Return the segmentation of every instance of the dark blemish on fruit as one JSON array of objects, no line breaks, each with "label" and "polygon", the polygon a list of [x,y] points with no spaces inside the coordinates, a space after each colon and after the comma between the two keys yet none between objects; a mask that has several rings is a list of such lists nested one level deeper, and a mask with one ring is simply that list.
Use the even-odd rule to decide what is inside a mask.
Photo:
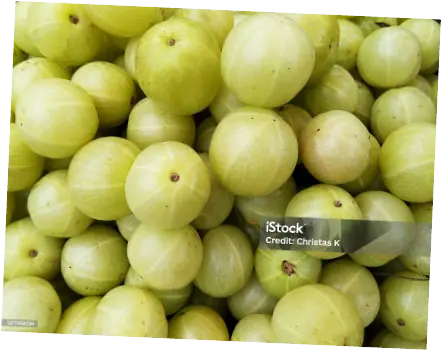
[{"label": "dark blemish on fruit", "polygon": [[252,120],[255,120],[253,119],[255,118],[251,117]]},{"label": "dark blemish on fruit", "polygon": [[338,200],[339,201],[335,201],[334,203],[335,207],[342,207],[342,202]]},{"label": "dark blemish on fruit", "polygon": [[176,41],[175,40],[171,38],[172,39],[169,39],[167,43],[169,47],[170,46],[174,46],[176,43]]},{"label": "dark blemish on fruit", "polygon": [[167,208],[170,206],[166,205],[164,206]]},{"label": "dark blemish on fruit", "polygon": [[286,260],[285,259],[282,263],[282,268],[285,274],[289,276],[290,276],[296,273],[295,269],[295,265]]},{"label": "dark blemish on fruit", "polygon": [[275,70],[272,70],[273,73],[275,73]]},{"label": "dark blemish on fruit", "polygon": [[79,22],[79,18],[75,15],[71,15],[70,14],[69,19],[72,24],[78,24]]},{"label": "dark blemish on fruit", "polygon": [[318,128],[317,131],[318,132],[321,130]]},{"label": "dark blemish on fruit", "polygon": [[174,173],[170,176],[170,180],[173,182],[175,182],[179,181],[180,177],[178,174]]},{"label": "dark blemish on fruit", "polygon": [[38,256],[38,252],[37,251],[33,249],[33,251],[32,249],[29,253],[29,256],[32,258],[34,258]]},{"label": "dark blemish on fruit", "polygon": [[391,26],[385,23],[379,22],[377,22],[376,25],[377,25],[381,28],[386,28]]},{"label": "dark blemish on fruit", "polygon": [[398,319],[397,322],[398,325],[402,327],[405,326],[405,322],[401,319]]}]

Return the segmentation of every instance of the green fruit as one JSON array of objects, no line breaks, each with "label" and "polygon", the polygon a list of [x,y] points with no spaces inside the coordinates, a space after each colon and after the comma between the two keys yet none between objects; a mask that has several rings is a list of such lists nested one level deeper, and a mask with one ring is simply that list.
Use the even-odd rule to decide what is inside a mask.
[{"label": "green fruit", "polygon": [[274,343],[274,337],[271,328],[271,316],[266,314],[252,314],[244,318],[237,323],[234,329],[231,337],[231,341],[249,342],[270,343]]},{"label": "green fruit", "polygon": [[193,292],[189,300],[188,305],[198,305],[205,306],[217,312],[221,316],[226,319],[229,312],[228,307],[227,298],[216,298],[206,294],[201,291],[196,287],[194,287]]},{"label": "green fruit", "polygon": [[12,221],[16,205],[16,203],[15,194],[11,192],[7,192],[7,199],[6,218],[6,225],[9,225],[11,222]]},{"label": "green fruit", "polygon": [[232,193],[238,196],[263,196],[274,192],[286,182],[292,173],[296,165],[298,157],[298,148],[296,136],[292,128],[275,112],[257,107],[243,107],[231,113],[219,123],[212,137],[209,153],[210,160],[214,171],[223,186]]},{"label": "green fruit", "polygon": [[214,10],[192,9],[177,9],[174,14],[174,17],[182,18],[186,18],[197,22],[204,26],[209,31],[210,31],[215,38],[220,48],[222,48],[227,36],[234,26],[234,17],[233,12],[229,11],[221,10]]},{"label": "green fruit", "polygon": [[435,103],[437,106],[438,94],[438,76],[436,75],[431,75],[431,76],[427,78],[427,79],[431,86],[431,95],[432,99]]},{"label": "green fruit", "polygon": [[357,62],[357,68],[364,81],[376,88],[386,89],[398,87],[405,85],[415,78],[418,74],[421,68],[422,58],[422,49],[418,39],[411,31],[399,26],[384,28],[375,31],[365,38],[360,47]]},{"label": "green fruit", "polygon": [[81,234],[92,224],[93,220],[80,211],[75,205],[67,181],[67,170],[56,170],[46,175],[33,186],[28,199],[28,210],[31,218],[36,227],[44,234],[48,236],[69,238]]},{"label": "green fruit", "polygon": [[364,33],[360,27],[356,24],[346,19],[339,19],[339,29],[340,35],[336,64],[348,70],[353,70],[356,66],[357,57],[360,46],[365,38]]},{"label": "green fruit", "polygon": [[35,323],[34,325],[24,326],[2,324],[2,331],[41,333],[54,333],[61,316],[61,302],[56,292],[49,282],[37,277],[20,277],[3,283],[2,321],[9,320],[14,321],[18,320],[29,321]]},{"label": "green fruit", "polygon": [[324,266],[319,283],[331,286],[347,295],[354,303],[362,320],[364,328],[373,322],[378,313],[380,305],[380,295],[377,283],[371,272],[366,268],[348,259],[341,259],[332,262]]},{"label": "green fruit", "polygon": [[315,48],[304,30],[290,19],[280,15],[265,13],[260,13],[249,17],[233,28],[224,44],[221,56],[221,73],[226,86],[242,103],[253,106],[267,108],[274,108],[287,103],[295,97],[306,84],[312,73],[315,62]]},{"label": "green fruit", "polygon": [[197,218],[205,206],[210,196],[211,188],[210,173],[200,156],[189,146],[175,141],[174,141],[170,141],[152,145],[141,152],[133,164],[127,177],[125,190],[127,202],[133,214],[142,222],[155,227],[167,229],[177,229],[189,224]]},{"label": "green fruit", "polygon": [[43,158],[32,151],[26,144],[20,133],[19,128],[15,123],[10,123],[10,130],[9,154],[8,175],[8,186],[7,190],[10,192],[16,192],[31,188],[38,180],[43,172],[44,162]]},{"label": "green fruit", "polygon": [[84,90],[68,80],[57,78],[51,78],[37,81],[28,86],[20,95],[15,112],[17,125],[24,140],[31,150],[40,155],[49,158],[65,158],[73,156],[77,151],[93,139],[97,131],[99,122],[97,112],[92,99]]},{"label": "green fruit", "polygon": [[201,153],[209,153],[210,146],[212,137],[217,125],[218,125],[216,121],[213,117],[209,117],[202,122],[197,128],[196,131],[195,150]]},{"label": "green fruit", "polygon": [[399,259],[409,270],[424,275],[430,275],[430,262],[432,218],[433,214],[433,207],[432,203],[426,203],[424,204],[416,204],[411,206],[410,208],[413,214],[417,225],[416,229],[417,231],[415,239],[408,249]]},{"label": "green fruit", "polygon": [[151,99],[145,98],[136,104],[130,113],[127,129],[127,139],[135,144],[142,150],[156,143],[171,141],[181,142],[190,146],[193,145],[195,137],[195,123],[193,117],[190,115],[183,116],[170,113],[166,111]]},{"label": "green fruit", "polygon": [[321,76],[321,78],[314,84],[303,90],[302,97],[307,108],[313,117],[329,111],[337,111],[335,110],[346,111],[352,113],[357,109],[359,100],[358,86],[350,73],[345,69],[335,64],[331,69]]},{"label": "green fruit", "polygon": [[83,298],[77,301],[64,311],[62,315],[59,323],[55,332],[59,334],[69,334],[88,335],[90,331],[90,324],[98,305],[102,298],[97,296],[92,296]]},{"label": "green fruit", "polygon": [[29,32],[28,11],[32,6],[32,2],[25,2],[21,1],[16,3],[15,8],[15,14],[14,37],[14,43],[22,50],[28,54],[37,57],[41,57],[42,55],[37,48],[34,43],[31,39]]},{"label": "green fruit", "polygon": [[414,341],[424,341],[427,337],[428,310],[429,294],[429,280],[418,274],[411,272],[403,272],[395,275],[389,278],[380,286],[381,296],[380,318],[385,326],[395,335],[404,339]]},{"label": "green fruit", "polygon": [[121,55],[117,57],[113,62],[114,64],[127,71],[124,60],[124,55]]},{"label": "green fruit", "polygon": [[431,99],[432,97],[432,87],[429,82],[425,77],[421,75],[417,75],[414,79],[407,84],[407,86],[415,87],[419,89],[429,96]]},{"label": "green fruit", "polygon": [[250,243],[247,237],[242,231],[235,227],[227,225],[222,225],[209,231],[202,240],[204,253],[201,267],[194,282],[197,288],[206,294],[218,298],[228,297],[240,291],[247,283],[252,275],[253,267],[253,251]]},{"label": "green fruit", "polygon": [[140,225],[141,224],[139,220],[132,214],[129,214],[129,215],[120,219],[116,220],[116,222],[118,229],[120,233],[126,241],[129,241],[133,234]]},{"label": "green fruit", "polygon": [[364,124],[364,125],[368,127],[370,123],[370,120],[372,111],[372,107],[375,101],[374,95],[368,87],[367,85],[357,80],[355,80],[358,87],[358,105],[355,111],[354,110],[354,115],[358,117]]},{"label": "green fruit", "polygon": [[382,146],[380,156],[379,163],[385,185],[391,193],[405,201],[416,203],[424,203],[433,201],[434,168],[435,156],[436,126],[434,123],[413,123],[401,127],[390,134]]},{"label": "green fruit", "polygon": [[379,164],[379,158],[381,147],[379,143],[374,136],[370,134],[371,149],[370,154],[370,158],[369,163],[361,175],[357,179],[345,184],[339,185],[344,189],[354,196],[370,189],[370,187],[375,181],[377,177],[380,173]]},{"label": "green fruit", "polygon": [[355,180],[361,176],[368,165],[370,160],[371,146],[370,135],[367,129],[361,121],[355,116],[347,111],[337,110],[323,113],[317,116],[305,127],[300,140],[301,157],[306,168],[315,178],[321,182],[333,185],[344,184]]},{"label": "green fruit", "polygon": [[262,288],[269,294],[274,297],[279,299],[291,291],[304,285],[315,283],[319,280],[322,267],[320,259],[311,256],[301,251],[291,251],[262,249],[258,248],[255,254],[255,260],[254,265],[257,278]]},{"label": "green fruit", "polygon": [[44,167],[46,171],[50,172],[58,170],[68,170],[70,164],[72,160],[72,156],[67,158],[62,158],[56,159],[46,158]]},{"label": "green fruit", "polygon": [[384,329],[376,335],[370,344],[371,347],[384,348],[412,349],[427,349],[427,340],[418,341],[414,341],[406,340],[400,337],[398,337],[393,334],[386,329]]},{"label": "green fruit", "polygon": [[422,122],[436,123],[436,108],[431,98],[418,88],[414,87],[403,87],[396,89],[391,89],[381,95],[376,101],[373,106],[371,118],[371,128],[375,136],[379,142],[384,143],[388,136],[394,131],[405,125]]},{"label": "green fruit", "polygon": [[36,227],[30,218],[26,218],[15,222],[7,226],[5,236],[5,258],[4,277],[8,280],[25,276],[33,276],[48,280],[53,278],[60,272],[60,260],[64,241],[56,238],[46,236]]},{"label": "green fruit", "polygon": [[[386,264],[396,258],[408,249],[415,236],[415,221],[412,213],[408,206],[401,200],[388,192],[378,191],[370,191],[360,194],[355,198],[358,205],[362,212],[364,220],[378,222],[376,231],[377,238],[372,241],[367,245],[355,252],[350,254],[351,258],[361,265],[369,267],[378,267]],[[381,226],[379,222],[391,222],[391,224]],[[382,251],[382,253],[373,253],[377,251]]]},{"label": "green fruit", "polygon": [[25,189],[27,190],[17,191],[19,192],[14,192],[15,200],[15,207],[14,214],[12,220],[13,221],[17,221],[28,217],[29,215],[28,209],[27,206],[28,198],[30,193],[30,189]]},{"label": "green fruit", "polygon": [[44,56],[49,59],[64,65],[71,66],[79,66],[92,61],[99,52],[102,38],[98,30],[94,27],[85,11],[84,5],[80,4],[58,3],[36,3],[28,8],[27,24],[29,37],[38,50]]},{"label": "green fruit", "polygon": [[241,107],[244,107],[244,104],[238,100],[236,96],[230,91],[224,83],[222,83],[221,87],[209,106],[210,113],[217,123],[221,122],[221,120],[232,112]]},{"label": "green fruit", "polygon": [[261,286],[255,274],[253,274],[246,286],[236,293],[228,298],[228,306],[231,313],[237,320],[241,320],[250,315],[255,314],[265,314],[271,315],[278,300],[278,299],[267,293]]},{"label": "green fruit", "polygon": [[156,7],[121,6],[105,5],[85,5],[85,8],[90,19],[94,25],[111,35],[123,38],[131,38],[142,34],[155,24],[161,22],[163,18],[160,8]]},{"label": "green fruit", "polygon": [[216,227],[222,224],[230,214],[233,208],[235,199],[234,195],[230,193],[221,185],[213,172],[207,152],[199,155],[203,160],[207,168],[209,169],[211,177],[211,190],[209,198],[205,206],[197,218],[193,221],[192,225],[198,230],[208,230]]},{"label": "green fruit", "polygon": [[119,47],[116,42],[112,39],[110,35],[98,29],[99,34],[101,38],[100,40],[101,44],[97,54],[94,60],[99,61],[111,62],[115,60],[124,53],[124,49]]},{"label": "green fruit", "polygon": [[213,310],[204,306],[194,306],[196,305],[186,307],[176,314],[169,322],[169,327],[168,338],[175,339],[213,340],[218,341],[228,341],[230,337],[225,323],[221,316]]},{"label": "green fruit", "polygon": [[221,85],[220,63],[220,49],[214,37],[197,22],[182,18],[172,18],[155,26],[148,31],[141,37],[136,54],[136,74],[137,80],[143,92],[170,113],[182,115],[191,115],[203,110],[208,106],[216,95]]},{"label": "green fruit", "polygon": [[438,71],[439,63],[439,57],[441,25],[433,19],[409,19],[400,24],[401,27],[407,29],[417,36],[418,39],[422,48],[422,63],[420,71],[424,74],[433,74]]},{"label": "green fruit", "polygon": [[167,321],[162,304],[154,294],[146,290],[137,287],[124,285],[114,288],[105,295],[98,304],[95,312],[91,321],[90,334],[95,335],[134,337],[167,338]]},{"label": "green fruit", "polygon": [[359,16],[351,20],[358,25],[363,32],[365,37],[366,37],[373,32],[381,28],[393,26],[398,26],[398,19],[389,17],[359,17]]},{"label": "green fruit", "polygon": [[236,208],[248,224],[255,225],[260,225],[263,219],[270,218],[279,218],[284,216],[287,206],[297,191],[297,187],[294,179],[291,176],[280,188],[268,195],[256,197],[237,197],[235,203]]},{"label": "green fruit", "polygon": [[340,291],[328,286],[315,284],[300,287],[285,295],[277,304],[271,322],[271,327],[277,343],[323,345],[348,346],[362,347],[364,335],[364,328],[357,310],[350,298]]},{"label": "green fruit", "polygon": [[132,38],[131,38],[127,44],[124,55],[124,66],[127,71],[130,75],[134,81],[137,81],[136,72],[136,54],[141,37],[142,36],[137,36]]},{"label": "green fruit", "polygon": [[24,61],[28,58],[28,55],[23,51],[14,43],[13,52],[13,67]]},{"label": "green fruit", "polygon": [[141,276],[135,272],[135,271],[131,266],[125,278],[124,284],[133,286],[145,289],[151,292],[160,300],[163,305],[165,311],[166,317],[174,314],[185,306],[189,299],[193,291],[193,284],[191,283],[179,289],[165,290],[159,290],[151,288]]},{"label": "green fruit", "polygon": [[182,289],[194,280],[201,266],[203,255],[203,248],[200,237],[195,229],[190,226],[186,226],[176,229],[162,229],[143,224],[139,226],[132,236],[128,244],[127,253],[130,264],[133,268],[144,280],[147,284],[156,289],[163,290]]},{"label": "green fruit", "polygon": [[112,228],[100,225],[95,225],[88,228],[83,234],[69,239],[63,248],[61,260],[61,271],[64,278],[69,287],[79,295],[88,296],[101,296],[119,285],[124,279],[129,267],[129,264],[126,253],[126,241]]}]

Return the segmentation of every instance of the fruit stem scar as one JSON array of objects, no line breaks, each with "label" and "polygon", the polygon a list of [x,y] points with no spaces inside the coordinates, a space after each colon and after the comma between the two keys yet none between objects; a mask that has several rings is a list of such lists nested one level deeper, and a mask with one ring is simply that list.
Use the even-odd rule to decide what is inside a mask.
[{"label": "fruit stem scar", "polygon": [[179,181],[180,177],[178,174],[174,173],[170,176],[170,180],[173,182],[175,182]]},{"label": "fruit stem scar", "polygon": [[402,319],[398,319],[397,322],[398,325],[401,326],[405,326],[405,323]]},{"label": "fruit stem scar", "polygon": [[285,274],[289,276],[290,276],[296,273],[295,269],[295,265],[286,260],[285,259],[282,263],[282,268]]},{"label": "fruit stem scar", "polygon": [[174,46],[176,42],[176,41],[172,38],[168,40],[168,46]]},{"label": "fruit stem scar", "polygon": [[335,201],[334,203],[335,207],[342,207],[342,202],[338,200],[339,201]]},{"label": "fruit stem scar", "polygon": [[33,249],[33,251],[32,249],[29,253],[29,256],[32,258],[37,257],[38,253],[37,251]]},{"label": "fruit stem scar", "polygon": [[70,15],[69,18],[70,22],[74,24],[76,24],[80,21],[79,20],[78,16],[74,15]]}]

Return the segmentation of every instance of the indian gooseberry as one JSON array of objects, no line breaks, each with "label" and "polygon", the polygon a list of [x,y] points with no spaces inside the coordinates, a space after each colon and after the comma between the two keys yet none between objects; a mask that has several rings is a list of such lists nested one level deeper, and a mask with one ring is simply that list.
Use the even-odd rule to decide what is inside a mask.
[{"label": "indian gooseberry", "polygon": [[129,241],[133,234],[139,226],[141,223],[135,216],[136,215],[132,214],[132,213],[120,219],[116,220],[116,222],[118,229],[120,233],[126,241]]},{"label": "indian gooseberry", "polygon": [[124,279],[129,267],[129,264],[126,252],[127,248],[127,242],[113,229],[103,225],[95,225],[90,227],[81,235],[70,238],[64,245],[61,258],[61,272],[64,279],[70,288],[78,294],[84,296],[98,296],[103,295],[120,284]]},{"label": "indian gooseberry", "polygon": [[211,115],[215,120],[218,124],[226,116],[240,107],[244,107],[244,104],[238,100],[236,96],[230,91],[223,82],[217,94],[209,106],[209,108]]},{"label": "indian gooseberry", "polygon": [[41,57],[42,55],[37,48],[31,39],[29,32],[29,28],[28,15],[30,7],[32,6],[32,2],[17,2],[15,8],[15,13],[14,36],[14,43],[22,50],[28,54],[37,57]]},{"label": "indian gooseberry", "polygon": [[354,115],[358,117],[364,124],[367,128],[370,124],[370,120],[372,111],[373,104],[375,103],[375,99],[373,94],[367,85],[357,80],[355,80],[358,87],[358,103],[357,107],[354,112]]},{"label": "indian gooseberry", "polygon": [[124,55],[124,66],[127,71],[131,77],[134,81],[137,81],[136,72],[136,54],[141,37],[142,36],[137,36],[132,38],[131,38],[127,44]]},{"label": "indian gooseberry", "polygon": [[16,203],[15,194],[12,192],[7,192],[7,199],[6,218],[6,225],[9,225],[11,222],[12,221],[16,205]]},{"label": "indian gooseberry", "polygon": [[67,170],[69,167],[71,160],[72,162],[72,157],[68,157],[66,158],[60,158],[56,159],[46,158],[44,167],[46,171],[50,172],[58,170]]},{"label": "indian gooseberry", "polygon": [[209,117],[203,121],[196,129],[195,150],[201,153],[209,153],[210,146],[212,137],[217,125],[218,125],[216,121],[213,117]]},{"label": "indian gooseberry", "polygon": [[242,107],[231,113],[219,123],[212,137],[209,153],[210,159],[214,172],[224,187],[232,193],[238,196],[262,196],[272,193],[283,185],[291,175],[297,163],[298,155],[298,146],[296,136],[292,129],[276,112],[256,107]]},{"label": "indian gooseberry", "polygon": [[93,316],[96,310],[98,305],[102,298],[101,296],[92,296],[88,297],[85,297],[77,301],[70,306],[64,311],[62,315],[59,323],[54,333],[61,334],[70,334],[87,335],[90,330],[90,324]]},{"label": "indian gooseberry", "polygon": [[224,319],[228,318],[229,311],[228,307],[227,298],[216,298],[206,294],[200,290],[194,285],[193,291],[188,302],[188,305],[200,305],[208,307],[216,312]]},{"label": "indian gooseberry", "polygon": [[432,75],[428,77],[427,78],[427,79],[431,86],[431,97],[435,104],[437,105],[438,95],[438,76],[436,75]]},{"label": "indian gooseberry", "polygon": [[364,124],[355,116],[348,112],[339,110],[322,113],[311,120],[304,129],[300,141],[301,158],[306,168],[315,178],[321,182],[333,185],[348,183],[355,180],[360,177],[369,164],[371,147],[370,135]]},{"label": "indian gooseberry", "polygon": [[337,55],[336,64],[348,70],[353,70],[356,66],[357,57],[360,46],[365,38],[362,29],[358,25],[351,21],[346,19],[339,19],[339,42]]},{"label": "indian gooseberry", "polygon": [[249,342],[270,343],[274,343],[274,338],[273,333],[271,329],[271,316],[267,314],[252,314],[245,317],[238,322],[235,327],[232,333],[231,341]]},{"label": "indian gooseberry", "polygon": [[427,349],[427,340],[417,341],[412,341],[404,339],[395,335],[386,329],[381,330],[373,339],[370,344],[370,347],[383,348],[388,348],[409,349]]},{"label": "indian gooseberry", "polygon": [[401,127],[390,134],[382,146],[379,161],[380,168],[385,185],[390,192],[405,201],[415,203],[422,203],[431,202],[433,198],[434,168],[435,157],[436,127],[435,123],[416,122]]},{"label": "indian gooseberry", "polygon": [[421,75],[417,75],[414,79],[407,84],[407,86],[415,87],[419,89],[425,93],[431,98],[432,96],[432,88],[429,81],[425,77]]}]

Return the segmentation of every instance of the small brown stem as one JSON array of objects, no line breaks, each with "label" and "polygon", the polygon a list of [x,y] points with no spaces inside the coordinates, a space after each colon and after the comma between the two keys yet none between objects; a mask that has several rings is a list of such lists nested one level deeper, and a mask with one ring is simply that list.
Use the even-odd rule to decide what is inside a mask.
[{"label": "small brown stem", "polygon": [[282,263],[282,268],[285,274],[289,276],[290,276],[296,273],[295,269],[295,265],[286,260],[285,259]]}]

